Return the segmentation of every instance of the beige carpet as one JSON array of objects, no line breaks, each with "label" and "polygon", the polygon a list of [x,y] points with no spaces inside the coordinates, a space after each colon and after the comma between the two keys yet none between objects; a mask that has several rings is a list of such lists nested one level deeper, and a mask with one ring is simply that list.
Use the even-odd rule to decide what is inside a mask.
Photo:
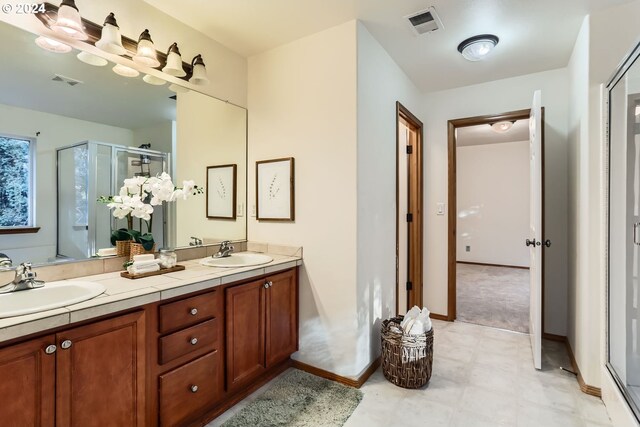
[{"label": "beige carpet", "polygon": [[523,269],[485,266],[457,263],[457,320],[482,325],[526,333],[529,333],[529,269]]}]

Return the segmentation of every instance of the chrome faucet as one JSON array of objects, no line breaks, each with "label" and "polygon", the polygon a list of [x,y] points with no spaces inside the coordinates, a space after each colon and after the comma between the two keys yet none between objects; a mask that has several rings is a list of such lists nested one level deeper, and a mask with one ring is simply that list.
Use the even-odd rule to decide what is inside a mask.
[{"label": "chrome faucet", "polygon": [[36,279],[37,275],[32,269],[32,263],[22,263],[17,267],[14,280],[6,285],[0,287],[0,294],[13,292],[43,287],[45,282]]},{"label": "chrome faucet", "polygon": [[215,258],[220,258],[227,257],[231,256],[231,253],[234,249],[235,248],[231,245],[229,240],[221,242],[219,251],[215,254],[212,256]]},{"label": "chrome faucet", "polygon": [[0,267],[11,267],[12,265],[12,261],[10,257],[3,253],[0,253]]},{"label": "chrome faucet", "polygon": [[203,242],[203,240],[199,238],[195,237],[191,237],[192,241],[188,244],[191,246],[202,246]]}]

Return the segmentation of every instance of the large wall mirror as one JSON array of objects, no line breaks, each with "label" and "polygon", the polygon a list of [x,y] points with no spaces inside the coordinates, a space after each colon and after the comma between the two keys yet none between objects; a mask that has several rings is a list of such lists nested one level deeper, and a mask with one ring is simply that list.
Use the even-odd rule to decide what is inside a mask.
[{"label": "large wall mirror", "polygon": [[[0,253],[11,259],[13,266],[26,261],[36,264],[87,259],[95,255],[98,249],[110,247],[111,230],[126,226],[126,222],[116,219],[105,205],[97,202],[97,197],[117,194],[125,178],[169,173],[178,187],[183,180],[193,180],[206,192],[154,210],[152,230],[158,248],[188,246],[195,236],[206,244],[227,240],[246,240],[247,113],[245,109],[186,88],[177,92],[170,90],[168,84],[149,84],[143,80],[143,73],[136,77],[124,77],[113,72],[113,63],[103,66],[93,66],[78,60],[78,50],[63,54],[46,51],[35,45],[36,35],[0,21],[0,54],[4,60],[0,72],[0,178]],[[213,191],[221,198],[228,197],[230,205],[224,207],[234,215],[207,216],[207,191]],[[225,175],[207,176],[209,166],[235,165],[235,181],[231,187]]]},{"label": "large wall mirror", "polygon": [[638,419],[640,419],[640,214],[640,59],[640,44],[625,61],[607,87],[608,105],[608,211],[608,345],[607,366]]}]

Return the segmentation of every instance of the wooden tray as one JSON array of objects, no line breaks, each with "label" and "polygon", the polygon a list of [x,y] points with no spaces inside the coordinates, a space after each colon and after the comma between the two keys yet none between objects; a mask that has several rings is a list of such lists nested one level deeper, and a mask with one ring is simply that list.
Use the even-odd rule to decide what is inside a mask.
[{"label": "wooden tray", "polygon": [[173,267],[161,269],[158,271],[151,272],[134,275],[130,274],[126,271],[121,272],[121,277],[132,279],[136,279],[164,274],[178,271],[185,270],[185,266],[181,265],[177,265]]}]

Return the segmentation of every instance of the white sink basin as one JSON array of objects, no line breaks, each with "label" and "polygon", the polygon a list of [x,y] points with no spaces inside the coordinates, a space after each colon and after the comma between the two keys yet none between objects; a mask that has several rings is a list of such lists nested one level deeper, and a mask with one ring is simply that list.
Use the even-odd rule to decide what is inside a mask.
[{"label": "white sink basin", "polygon": [[218,258],[209,257],[201,260],[199,264],[212,267],[235,268],[259,265],[271,262],[273,259],[269,256],[263,254],[247,253],[235,253],[237,254],[232,254],[228,257]]},{"label": "white sink basin", "polygon": [[4,318],[34,313],[54,309],[85,301],[93,298],[101,294],[105,291],[105,287],[97,283],[85,281],[60,281],[45,283],[44,287],[8,293],[4,294],[0,294],[0,318]]}]

